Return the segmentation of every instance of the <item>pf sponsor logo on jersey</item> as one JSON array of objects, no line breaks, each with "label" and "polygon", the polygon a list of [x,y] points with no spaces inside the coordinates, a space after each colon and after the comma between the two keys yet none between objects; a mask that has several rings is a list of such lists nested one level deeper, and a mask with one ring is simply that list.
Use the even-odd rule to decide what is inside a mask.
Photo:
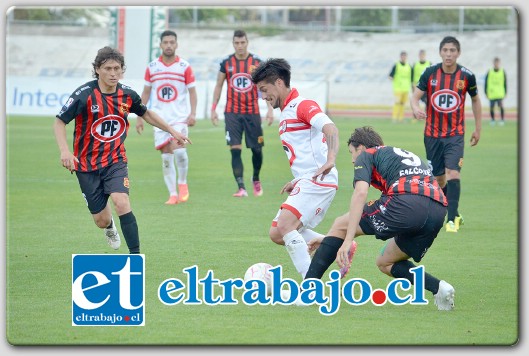
[{"label": "pf sponsor logo on jersey", "polygon": [[431,101],[433,106],[437,111],[445,113],[449,113],[454,111],[458,109],[461,104],[461,99],[457,92],[448,89],[444,89],[435,92],[432,96],[432,100]]},{"label": "pf sponsor logo on jersey", "polygon": [[121,117],[116,115],[108,115],[96,121],[92,124],[91,130],[91,134],[98,140],[102,142],[110,142],[115,140],[122,136],[126,129],[126,124],[125,120]]},{"label": "pf sponsor logo on jersey", "polygon": [[162,102],[170,102],[176,100],[178,95],[178,91],[177,91],[176,87],[168,83],[165,83],[160,86],[157,90],[157,95],[158,99]]},{"label": "pf sponsor logo on jersey", "polygon": [[97,255],[72,255],[72,326],[142,326],[146,323],[144,317],[145,281],[145,270],[144,255],[138,254],[116,254],[112,255],[101,254]]},{"label": "pf sponsor logo on jersey", "polygon": [[235,91],[242,92],[246,92],[250,91],[253,87],[253,82],[252,82],[250,74],[244,73],[236,73],[231,79],[231,84]]}]

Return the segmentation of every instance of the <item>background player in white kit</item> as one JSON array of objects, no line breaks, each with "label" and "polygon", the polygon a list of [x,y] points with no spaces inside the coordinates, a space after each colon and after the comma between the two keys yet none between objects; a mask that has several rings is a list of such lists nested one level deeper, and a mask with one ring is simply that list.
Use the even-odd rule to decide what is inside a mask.
[{"label": "background player in white kit", "polygon": [[279,135],[291,167],[294,179],[284,185],[280,192],[290,194],[281,207],[273,221],[269,234],[273,242],[285,246],[297,270],[304,279],[311,262],[307,244],[313,237],[324,236],[311,230],[322,221],[336,193],[338,186],[338,174],[335,164],[339,141],[339,132],[332,120],[324,113],[315,101],[306,99],[300,96],[295,88],[290,88],[290,65],[286,60],[272,58],[260,64],[252,73],[252,79],[265,100],[274,108],[281,108]]},{"label": "background player in white kit", "polygon": [[[196,121],[197,96],[195,86],[195,79],[190,63],[175,54],[178,45],[176,32],[167,29],[160,36],[160,47],[163,53],[159,58],[149,63],[145,73],[145,84],[141,97],[143,105],[151,101],[150,108],[158,114],[177,131],[188,137],[188,126],[193,126]],[[155,148],[161,152],[163,176],[170,195],[165,204],[171,205],[188,201],[189,193],[187,182],[188,158],[186,147],[177,143],[169,134],[154,127]],[[143,130],[143,121],[139,116],[136,125],[137,132],[141,134]],[[178,172],[178,190],[176,185]]]}]

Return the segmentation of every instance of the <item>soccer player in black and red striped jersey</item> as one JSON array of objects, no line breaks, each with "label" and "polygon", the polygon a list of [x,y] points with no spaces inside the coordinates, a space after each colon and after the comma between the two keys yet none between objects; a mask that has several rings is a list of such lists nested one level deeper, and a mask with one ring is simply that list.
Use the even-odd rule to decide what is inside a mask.
[{"label": "soccer player in black and red striped jersey", "polygon": [[[99,50],[93,64],[93,75],[97,79],[86,83],[75,90],[57,116],[54,125],[55,136],[60,152],[60,159],[63,167],[76,174],[83,195],[96,225],[104,230],[108,244],[114,249],[119,249],[121,242],[112,214],[108,199],[110,197],[120,221],[120,225],[130,253],[140,253],[140,243],[137,223],[129,199],[129,185],[127,159],[124,143],[129,129],[128,114],[133,113],[141,117],[150,124],[168,132],[181,144],[190,143],[189,139],[172,128],[162,118],[142,104],[140,96],[129,87],[118,82],[125,70],[124,56],[118,51],[107,46]],[[73,153],[69,150],[66,135],[66,124],[74,120],[75,124],[73,135]]]},{"label": "soccer player in black and red striped jersey", "polygon": [[[261,118],[258,103],[259,94],[257,88],[251,80],[251,72],[263,61],[260,57],[248,51],[248,39],[246,33],[241,30],[235,30],[233,37],[233,46],[236,52],[227,56],[221,61],[213,96],[210,116],[213,124],[218,126],[218,116],[216,109],[225,80],[227,84],[227,100],[224,112],[225,124],[225,137],[227,143],[230,147],[232,171],[239,190],[232,196],[237,197],[244,197],[248,195],[244,184],[243,173],[244,169],[241,157],[243,132],[245,136],[246,147],[251,149],[252,153],[253,176],[252,178],[254,196],[261,196],[263,192],[259,176],[263,161],[262,147],[264,146],[263,133],[261,125]],[[266,116],[269,126],[274,122],[273,109],[269,104]]]},{"label": "soccer player in black and red striped jersey", "polygon": [[[461,191],[460,172],[463,165],[465,124],[465,103],[466,93],[470,95],[472,102],[472,110],[475,121],[475,129],[472,133],[469,144],[474,147],[479,142],[482,123],[481,101],[478,92],[475,75],[468,69],[458,64],[457,60],[461,51],[459,42],[455,37],[447,36],[440,42],[439,51],[442,62],[427,68],[421,76],[412,97],[411,106],[415,119],[425,119],[424,141],[428,163],[433,173],[443,190],[448,200],[448,209],[446,227],[446,232],[457,232],[463,223],[463,219],[458,210]],[[427,105],[427,112],[419,108],[419,99],[426,93]]]},{"label": "soccer player in black and red striped jersey", "polygon": [[[335,260],[341,268],[342,279],[349,270],[356,247],[355,237],[362,235],[375,235],[376,238],[387,242],[381,253],[377,258],[376,263],[381,272],[395,278],[405,278],[414,284],[414,274],[409,270],[416,267],[410,258],[419,263],[434,241],[444,222],[447,202],[442,190],[427,165],[416,154],[397,147],[385,146],[380,135],[370,127],[361,127],[354,130],[348,141],[348,146],[354,166],[354,188],[349,211],[335,220],[326,237],[318,237],[308,242],[310,252],[316,250],[305,278],[321,278],[326,270]],[[425,273],[425,289],[432,292],[439,310],[451,310],[454,306],[454,288],[447,282]],[[383,192],[379,199],[366,202],[368,191],[370,185]]]}]

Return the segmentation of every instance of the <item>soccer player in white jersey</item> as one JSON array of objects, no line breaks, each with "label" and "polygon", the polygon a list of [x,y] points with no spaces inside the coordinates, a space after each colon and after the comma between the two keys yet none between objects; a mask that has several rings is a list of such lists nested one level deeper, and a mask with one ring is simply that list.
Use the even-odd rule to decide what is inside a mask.
[{"label": "soccer player in white jersey", "polygon": [[[195,122],[197,99],[194,74],[189,62],[177,56],[175,52],[178,47],[176,32],[167,29],[160,35],[162,53],[160,57],[149,63],[145,73],[145,83],[141,97],[143,105],[151,101],[150,108],[158,114],[177,131],[188,137],[188,126],[193,126]],[[154,127],[154,144],[156,149],[160,151],[162,160],[162,170],[165,183],[169,192],[169,198],[164,204],[172,205],[188,201],[189,193],[187,182],[188,164],[188,156],[186,147],[177,143],[169,134]],[[143,121],[139,116],[136,125],[137,132],[141,134],[143,130]],[[177,172],[178,174],[178,189],[177,186]]]},{"label": "soccer player in white jersey", "polygon": [[280,108],[279,135],[288,159],[294,178],[283,186],[280,193],[289,193],[288,197],[282,205],[272,223],[269,234],[272,241],[285,246],[297,270],[304,279],[311,261],[306,243],[313,238],[322,235],[312,230],[322,221],[336,193],[338,186],[338,172],[334,165],[339,145],[339,131],[335,124],[321,109],[315,101],[301,97],[296,89],[290,87],[291,72],[289,63],[285,60],[271,58],[257,67],[252,73],[252,80],[265,100],[274,108]]}]

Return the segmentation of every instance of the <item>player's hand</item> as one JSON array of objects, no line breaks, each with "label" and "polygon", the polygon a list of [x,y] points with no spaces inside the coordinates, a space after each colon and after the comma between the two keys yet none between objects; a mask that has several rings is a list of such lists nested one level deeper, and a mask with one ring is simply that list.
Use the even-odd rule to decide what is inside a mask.
[{"label": "player's hand", "polygon": [[350,249],[353,242],[353,240],[349,240],[345,239],[342,245],[338,251],[337,253],[336,260],[337,263],[340,268],[345,267],[349,262],[348,257],[348,253]]},{"label": "player's hand", "polygon": [[212,110],[210,115],[211,119],[212,122],[214,126],[217,126],[218,124],[219,119],[218,118],[218,113],[217,115],[216,111]]},{"label": "player's hand", "polygon": [[195,114],[192,114],[192,113],[188,116],[187,121],[187,125],[190,127],[194,126],[196,123],[196,118]]},{"label": "player's hand", "polygon": [[138,116],[136,120],[136,129],[137,133],[141,135],[144,129],[143,119],[142,118]]},{"label": "player's hand", "polygon": [[186,144],[192,144],[191,140],[187,137],[179,132],[173,129],[172,128],[170,132],[171,134],[177,142],[177,144],[183,146]]},{"label": "player's hand", "polygon": [[307,250],[310,255],[312,256],[319,247],[320,246],[323,239],[323,237],[318,237],[311,239],[307,244],[308,248]]},{"label": "player's hand", "polygon": [[266,119],[269,127],[270,126],[273,124],[274,120],[273,112],[272,112],[268,114],[267,113]]},{"label": "player's hand", "polygon": [[471,136],[470,143],[471,146],[476,146],[478,143],[480,139],[480,134],[476,131],[474,131]]},{"label": "player's hand", "polygon": [[293,189],[294,188],[294,184],[291,182],[287,182],[283,187],[280,192],[280,194],[286,193],[290,193]]},{"label": "player's hand", "polygon": [[323,180],[325,177],[332,169],[336,165],[332,162],[327,162],[313,175],[312,180],[315,181],[316,181],[318,176],[321,176],[320,181],[324,181]]},{"label": "player's hand", "polygon": [[75,168],[75,162],[79,164],[79,160],[70,152],[69,151],[65,152],[61,152],[61,158],[60,156],[62,166],[67,169],[68,169],[72,174]]},{"label": "player's hand", "polygon": [[417,110],[413,110],[413,114],[416,119],[419,120],[425,120],[427,117],[427,115],[425,111],[420,109],[415,109]]}]

